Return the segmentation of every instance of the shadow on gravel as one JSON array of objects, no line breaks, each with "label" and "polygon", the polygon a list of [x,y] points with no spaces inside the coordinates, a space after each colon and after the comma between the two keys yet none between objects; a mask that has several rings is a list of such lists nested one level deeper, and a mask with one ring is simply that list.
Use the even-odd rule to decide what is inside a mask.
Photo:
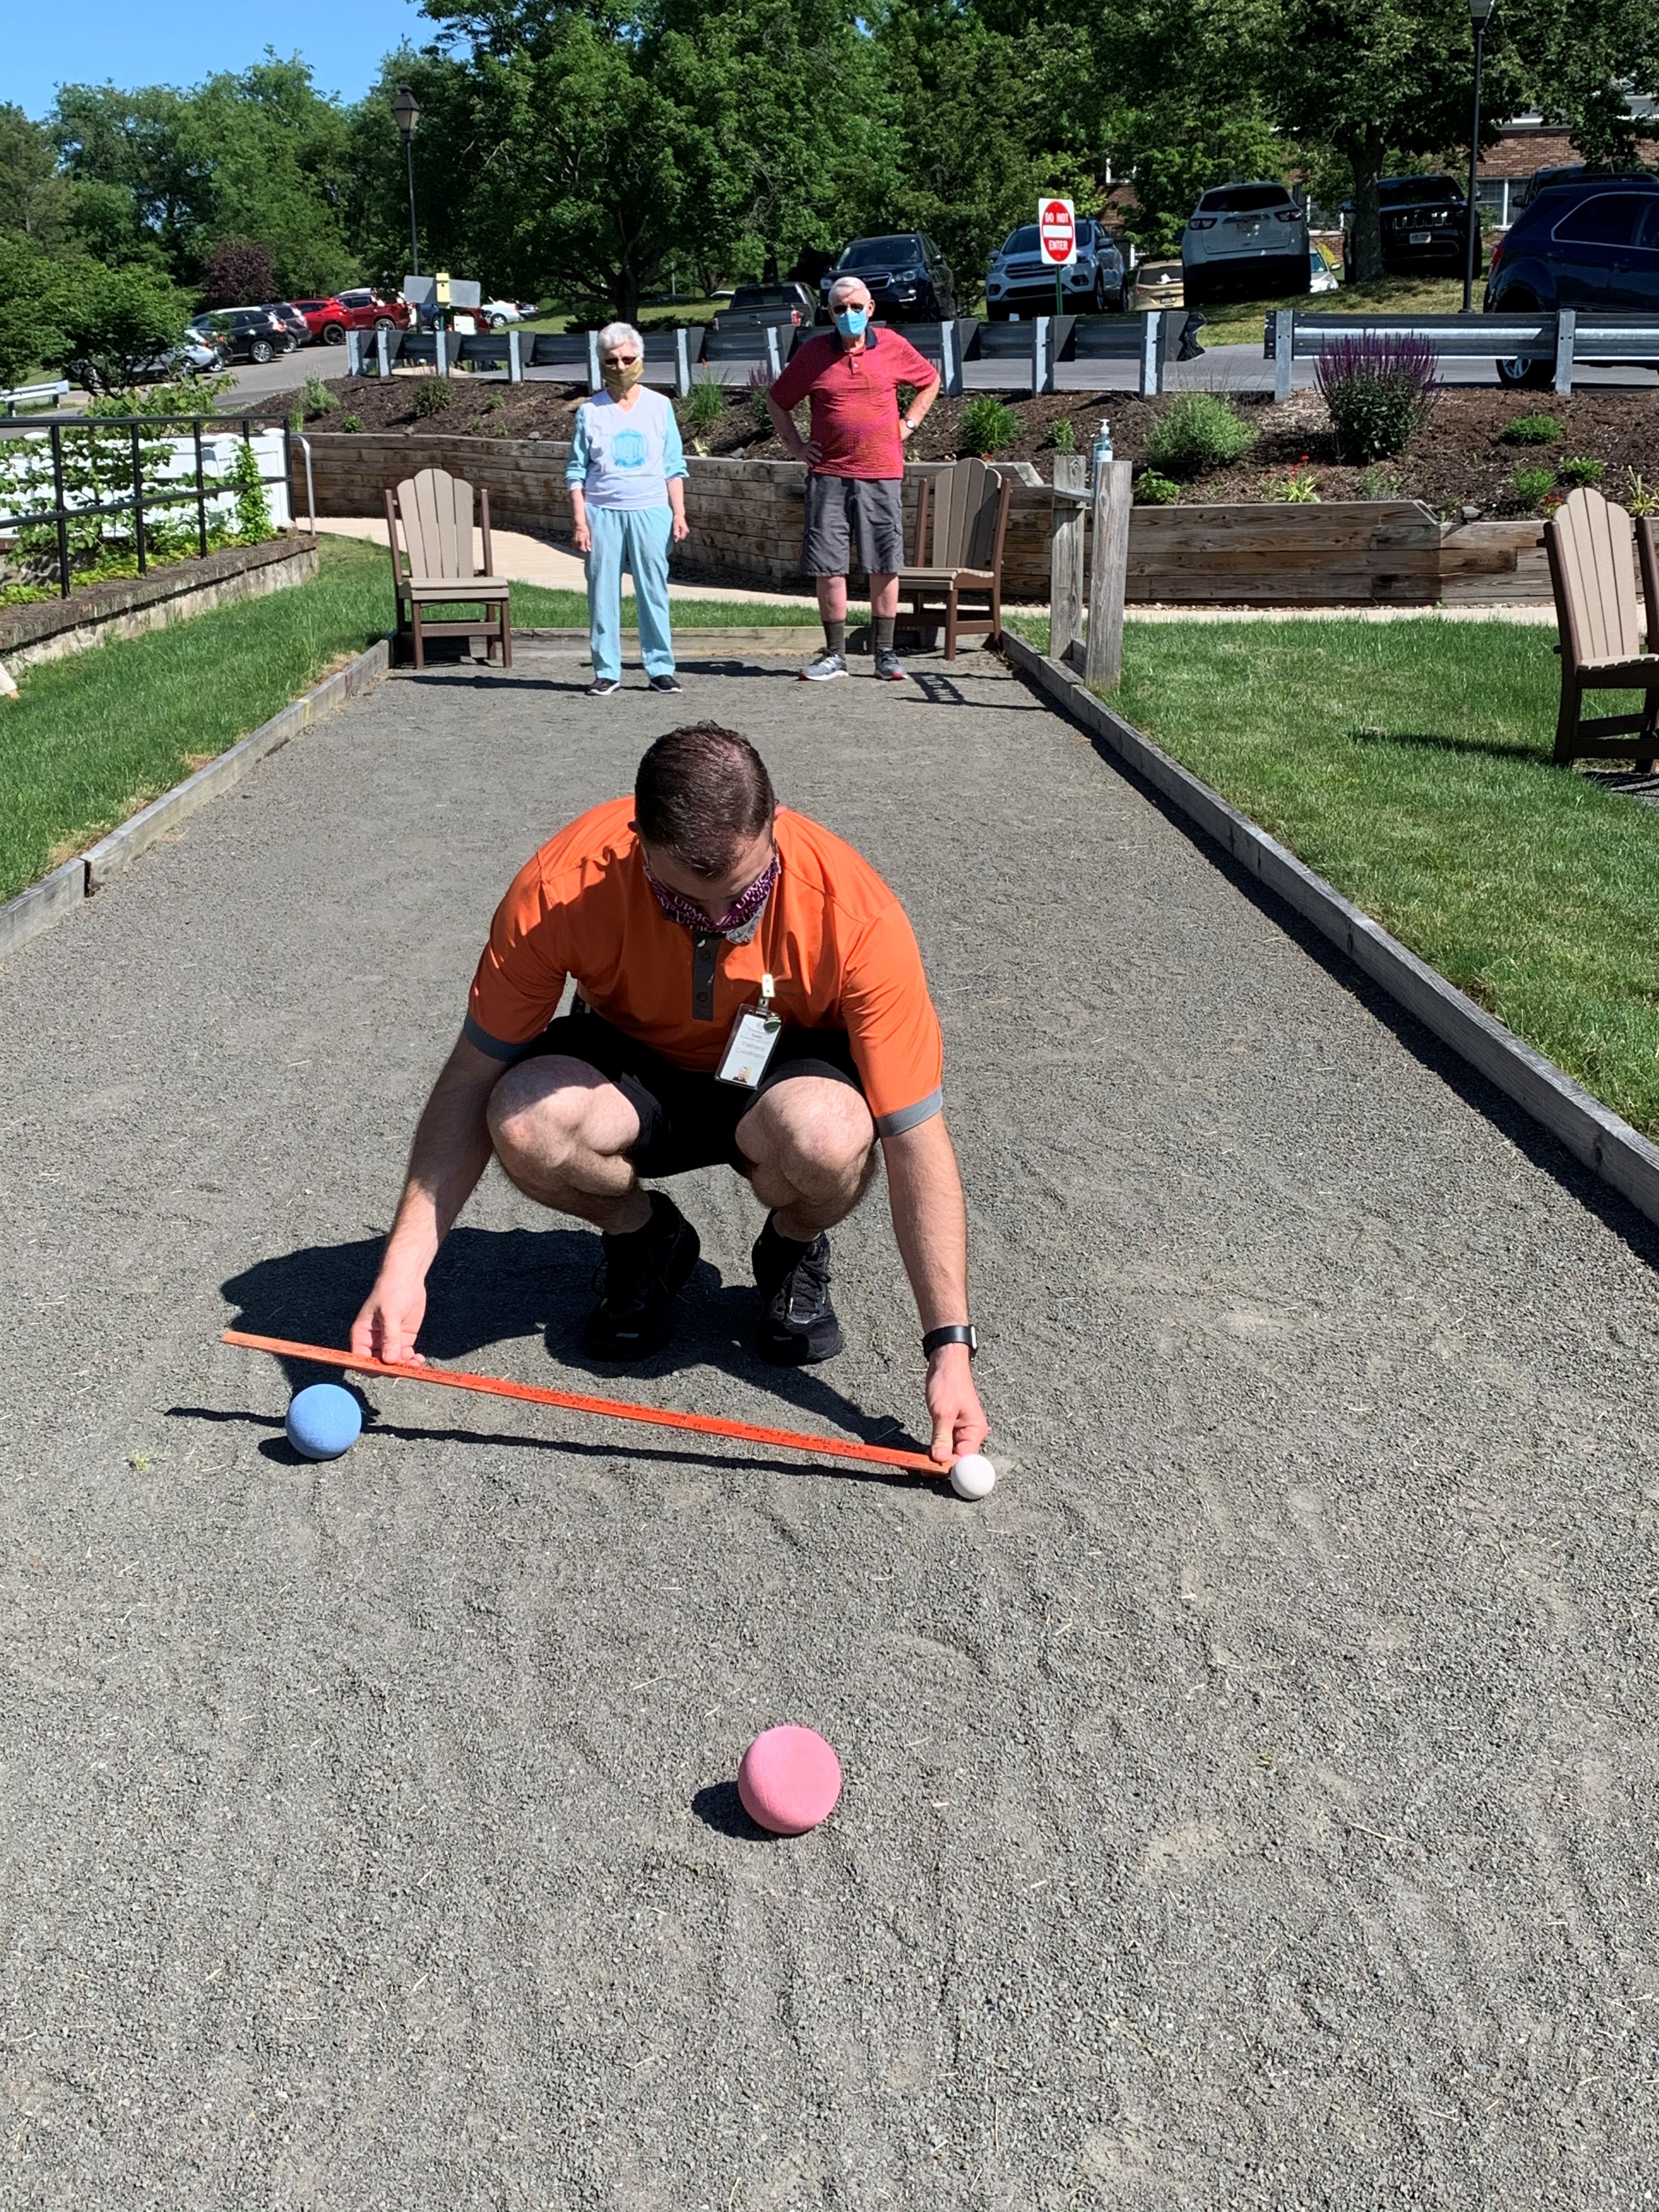
[{"label": "shadow on gravel", "polygon": [[[610,1462],[623,1455],[631,1462],[665,1466],[728,1470],[737,1468],[759,1474],[817,1476],[898,1489],[926,1489],[943,1486],[935,1479],[904,1468],[807,1458],[750,1457],[741,1442],[723,1449],[714,1440],[706,1449],[654,1446],[635,1441],[641,1431],[629,1428],[627,1441],[604,1443],[478,1430],[407,1425],[383,1420],[368,1394],[374,1378],[359,1378],[351,1387],[365,1407],[364,1433],[404,1442],[489,1445],[532,1452],[552,1452],[568,1458]],[[276,1464],[295,1468],[333,1463],[309,1462],[288,1442],[281,1418],[246,1410],[177,1405],[167,1408],[167,1417],[225,1427],[247,1427],[273,1431],[257,1446],[259,1455]]]},{"label": "shadow on gravel", "polygon": [[1440,1077],[1452,1091],[1501,1131],[1520,1152],[1552,1177],[1649,1267],[1659,1272],[1659,1224],[1651,1223],[1572,1155],[1521,1108],[1425,1027],[1303,916],[1260,881],[1109,749],[1105,741],[1065,714],[1061,717],[1089,741],[1104,767],[1129,785],[1207,859],[1237,890],[1347,991],[1422,1064]]},{"label": "shadow on gravel", "polygon": [[708,1786],[696,1792],[691,1802],[691,1810],[706,1826],[720,1835],[740,1841],[771,1845],[784,1840],[763,1829],[744,1809],[736,1782],[729,1781],[720,1784]]},{"label": "shadow on gravel", "polygon": [[[712,1263],[700,1261],[682,1297],[673,1343],[656,1358],[623,1368],[585,1358],[577,1342],[599,1257],[598,1233],[574,1228],[489,1230],[463,1225],[452,1232],[433,1267],[419,1348],[434,1361],[447,1364],[501,1344],[542,1335],[556,1366],[599,1384],[593,1395],[627,1397],[635,1381],[664,1379],[699,1366],[713,1367],[761,1390],[813,1425],[837,1426],[863,1442],[926,1449],[893,1416],[868,1413],[817,1370],[778,1369],[761,1361],[749,1346],[757,1310],[750,1284],[725,1285]],[[343,1348],[353,1321],[374,1279],[383,1239],[377,1236],[335,1245],[316,1245],[258,1261],[222,1283],[223,1295],[237,1308],[234,1326],[252,1333]],[[336,1374],[319,1364],[286,1358],[281,1363],[291,1388]],[[769,1425],[792,1425],[762,1409],[753,1418]],[[550,1374],[547,1387],[570,1387],[569,1380]]]}]

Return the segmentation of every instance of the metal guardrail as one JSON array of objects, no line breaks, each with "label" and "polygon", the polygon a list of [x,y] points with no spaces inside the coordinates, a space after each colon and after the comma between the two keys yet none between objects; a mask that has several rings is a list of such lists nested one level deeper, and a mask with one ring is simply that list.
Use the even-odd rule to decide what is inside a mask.
[{"label": "metal guardrail", "polygon": [[42,404],[67,397],[71,388],[67,380],[0,392],[0,405],[3,405],[6,416],[14,416],[20,404]]},{"label": "metal guardrail", "polygon": [[1290,397],[1294,360],[1317,360],[1328,349],[1346,341],[1375,338],[1418,338],[1430,346],[1438,358],[1496,359],[1552,363],[1554,391],[1569,395],[1576,363],[1632,363],[1659,368],[1659,316],[1611,315],[1566,309],[1521,315],[1484,314],[1403,317],[1369,317],[1328,313],[1302,316],[1293,310],[1277,310],[1267,319],[1263,355],[1273,362],[1275,398]]},{"label": "metal guardrail", "polygon": [[[53,505],[32,513],[3,513],[0,525],[9,531],[55,524],[60,596],[69,598],[72,586],[69,534],[71,525],[91,516],[130,514],[138,575],[149,573],[144,523],[159,510],[195,506],[199,557],[208,555],[208,508],[234,488],[207,476],[203,444],[204,432],[215,436],[239,431],[250,447],[255,430],[280,429],[283,442],[282,471],[259,472],[261,483],[290,483],[293,436],[290,422],[276,416],[205,416],[199,415],[92,416],[56,415],[0,420],[0,439],[46,437],[52,457]],[[101,436],[127,433],[131,489],[113,498],[70,501],[64,472],[64,435]],[[143,447],[176,425],[185,425],[194,441],[193,483],[156,471],[149,473],[147,489]],[[184,442],[169,435],[169,447]]]},{"label": "metal guardrail", "polygon": [[[1170,339],[1170,316],[1184,321],[1184,311],[1154,310],[1117,316],[1038,316],[1024,321],[990,322],[973,318],[896,325],[923,356],[938,365],[946,396],[957,397],[966,389],[1050,393],[1062,388],[1089,388],[1060,374],[1066,368],[1116,361],[1133,366],[1141,397],[1164,391]],[[512,328],[504,332],[469,336],[438,332],[346,332],[349,374],[387,376],[399,362],[450,375],[457,366],[476,372],[506,371],[509,382],[520,382],[528,371],[555,370],[597,391],[601,385],[596,331],[531,332]],[[720,329],[709,325],[644,332],[646,380],[687,393],[699,368],[708,380],[729,385],[746,383],[757,368],[775,377],[798,346],[821,332],[813,326],[758,322]]]}]

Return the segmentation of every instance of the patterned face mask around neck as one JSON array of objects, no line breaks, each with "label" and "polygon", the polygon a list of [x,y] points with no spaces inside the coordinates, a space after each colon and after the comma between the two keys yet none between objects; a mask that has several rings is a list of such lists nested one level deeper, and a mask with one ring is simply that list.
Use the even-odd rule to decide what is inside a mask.
[{"label": "patterned face mask around neck", "polygon": [[719,921],[712,921],[699,903],[662,884],[653,873],[641,849],[641,860],[665,918],[690,930],[699,938],[715,934],[733,942],[747,942],[756,933],[764,908],[779,876],[780,866],[775,854],[760,876],[736,899]]}]

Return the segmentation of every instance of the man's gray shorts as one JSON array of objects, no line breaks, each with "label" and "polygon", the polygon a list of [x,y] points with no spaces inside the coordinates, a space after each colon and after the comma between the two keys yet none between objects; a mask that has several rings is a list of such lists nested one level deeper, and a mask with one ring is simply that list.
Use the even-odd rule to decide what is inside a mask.
[{"label": "man's gray shorts", "polygon": [[808,472],[801,572],[812,578],[848,574],[854,544],[858,567],[866,574],[894,574],[904,566],[901,479],[869,480]]}]

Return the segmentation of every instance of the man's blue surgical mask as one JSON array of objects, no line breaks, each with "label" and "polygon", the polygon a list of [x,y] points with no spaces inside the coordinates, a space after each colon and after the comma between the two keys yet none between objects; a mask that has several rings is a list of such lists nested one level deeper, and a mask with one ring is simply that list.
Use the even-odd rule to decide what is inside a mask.
[{"label": "man's blue surgical mask", "polygon": [[868,319],[868,311],[863,307],[847,307],[834,312],[833,319],[836,329],[844,337],[851,338],[861,336],[865,331]]}]

